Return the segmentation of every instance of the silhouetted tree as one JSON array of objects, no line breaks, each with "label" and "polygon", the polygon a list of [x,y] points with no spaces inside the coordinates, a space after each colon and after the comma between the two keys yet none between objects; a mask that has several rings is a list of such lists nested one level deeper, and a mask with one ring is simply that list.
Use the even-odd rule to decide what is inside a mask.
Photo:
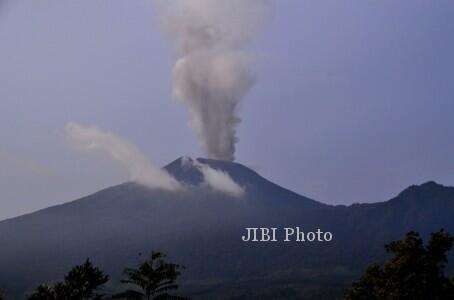
[{"label": "silhouetted tree", "polygon": [[42,284],[35,288],[33,294],[28,297],[28,300],[54,300],[58,299],[57,293],[55,292],[54,287],[44,284]]},{"label": "silhouetted tree", "polygon": [[177,264],[164,261],[165,255],[160,252],[154,252],[142,263],[141,263],[138,269],[130,268],[125,268],[124,273],[128,278],[120,282],[132,285],[136,288],[127,290],[112,297],[115,299],[132,299],[136,300],[143,299],[150,300],[185,299],[185,298],[170,295],[169,292],[178,288],[178,284],[176,284],[176,279],[181,273],[180,271],[183,267]]},{"label": "silhouetted tree", "polygon": [[3,290],[0,289],[0,300],[5,300],[5,292],[4,294]]},{"label": "silhouetted tree", "polygon": [[375,264],[370,265],[360,279],[346,292],[345,299],[348,300],[447,300],[454,299],[454,278],[448,279],[444,273],[444,268],[447,262],[447,252],[452,249],[454,241],[454,237],[442,230],[438,232],[432,233],[429,242],[425,248],[423,242],[418,233],[413,231],[409,232],[403,240],[395,241],[385,246],[386,251],[394,255],[388,262],[383,265]]},{"label": "silhouetted tree", "polygon": [[95,293],[99,288],[108,281],[108,276],[104,275],[102,271],[92,265],[88,258],[84,264],[73,267],[65,277],[64,282],[57,283],[53,286],[45,285],[40,285],[34,290],[33,294],[29,296],[29,300],[101,300],[103,295]]},{"label": "silhouetted tree", "polygon": [[96,291],[97,289],[108,281],[108,276],[104,275],[102,271],[92,265],[88,258],[84,264],[75,267],[66,275],[64,283],[61,287],[62,289],[68,297],[68,299],[100,299],[101,295],[97,294]]}]

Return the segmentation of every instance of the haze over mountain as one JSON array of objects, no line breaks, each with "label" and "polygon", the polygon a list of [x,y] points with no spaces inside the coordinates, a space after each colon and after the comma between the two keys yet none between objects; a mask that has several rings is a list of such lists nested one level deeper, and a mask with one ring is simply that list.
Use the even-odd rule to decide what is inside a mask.
[{"label": "haze over mountain", "polygon": [[[108,188],[86,197],[71,202],[0,222],[0,287],[6,289],[14,299],[20,299],[37,284],[60,279],[70,267],[89,257],[112,277],[109,288],[114,291],[122,270],[126,266],[134,266],[140,259],[139,253],[160,250],[168,254],[171,259],[186,266],[182,282],[182,292],[192,296],[209,299],[224,299],[230,296],[244,297],[248,294],[248,299],[285,299],[292,295],[317,295],[322,288],[326,297],[334,295],[360,272],[366,264],[384,259],[383,243],[402,237],[406,231],[415,230],[426,236],[431,232],[443,228],[454,233],[454,188],[430,182],[417,186],[411,186],[389,201],[379,203],[344,206],[327,205],[297,194],[267,180],[252,170],[238,163],[217,160],[180,158],[165,167],[168,173],[187,187],[182,191],[168,191],[153,189],[131,182]],[[287,227],[298,226],[306,231],[331,231],[334,237],[331,242],[307,243],[290,242],[248,243],[240,241],[246,227]],[[204,176],[198,164],[207,165],[213,169],[224,172],[245,190],[241,197],[217,191],[205,183]]]}]

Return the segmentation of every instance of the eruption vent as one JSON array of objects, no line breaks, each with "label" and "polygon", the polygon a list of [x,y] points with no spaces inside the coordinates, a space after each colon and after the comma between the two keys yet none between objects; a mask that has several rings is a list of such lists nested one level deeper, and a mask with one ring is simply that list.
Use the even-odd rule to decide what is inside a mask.
[{"label": "eruption vent", "polygon": [[238,140],[236,133],[236,128],[241,119],[237,115],[238,105],[254,83],[255,78],[250,69],[252,59],[251,55],[242,50],[247,42],[255,35],[263,20],[270,10],[271,4],[269,0],[186,0],[184,1],[160,1],[159,6],[165,31],[175,42],[177,49],[177,59],[173,68],[174,90],[175,96],[188,107],[192,115],[191,125],[208,157],[223,160],[234,160],[235,145]]}]

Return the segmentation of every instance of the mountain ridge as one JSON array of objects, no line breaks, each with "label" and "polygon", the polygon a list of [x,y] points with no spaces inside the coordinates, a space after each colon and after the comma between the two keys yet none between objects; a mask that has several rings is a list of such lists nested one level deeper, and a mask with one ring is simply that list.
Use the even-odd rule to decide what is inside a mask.
[{"label": "mountain ridge", "polygon": [[[232,177],[236,178],[230,168],[224,167],[233,165],[238,167],[259,177],[263,180],[296,195],[300,196],[323,205],[333,207],[350,207],[355,206],[380,204],[394,201],[411,193],[416,193],[433,189],[438,189],[446,191],[454,192],[454,186],[448,186],[438,183],[433,180],[429,180],[420,184],[413,184],[404,189],[391,198],[383,201],[375,202],[357,202],[345,205],[346,204],[331,204],[318,201],[295,192],[272,182],[263,177],[257,172],[240,163],[211,159],[201,158],[199,157],[195,159],[209,165],[213,168],[221,170],[228,173]],[[50,208],[63,206],[86,198],[97,194],[107,192],[111,190],[130,185],[147,187],[132,181],[121,183],[107,187],[100,190],[67,202],[42,208],[37,210],[17,216],[1,220],[0,223],[14,219],[28,216]],[[184,159],[194,159],[183,155],[162,168],[167,171],[179,181],[187,182],[184,177],[188,175],[193,176],[196,174],[198,180],[190,182],[192,184],[199,184],[202,180],[202,174],[200,171],[194,172],[193,168],[188,172],[182,174],[178,172],[177,166],[184,165]],[[238,183],[242,183],[241,179]]]},{"label": "mountain ridge", "polygon": [[[327,205],[297,194],[273,183],[243,165],[230,162],[200,159],[201,163],[228,174],[239,184],[245,186],[245,195],[238,197],[215,191],[202,184],[202,176],[194,165],[180,158],[164,167],[172,176],[192,183],[182,193],[150,189],[140,184],[129,182],[107,188],[79,199],[0,222],[0,270],[0,287],[4,287],[19,299],[39,283],[57,280],[72,266],[89,257],[117,281],[124,266],[133,266],[137,261],[137,254],[153,250],[163,250],[175,261],[188,267],[183,276],[182,290],[203,299],[216,299],[225,294],[238,293],[229,287],[233,281],[242,286],[241,293],[251,294],[251,280],[263,288],[291,283],[298,293],[306,289],[305,284],[316,274],[325,278],[321,282],[338,278],[324,287],[337,289],[349,282],[368,263],[384,259],[383,243],[402,237],[407,230],[417,230],[424,236],[442,227],[454,232],[454,188],[431,182],[410,186],[388,201],[344,206]],[[332,232],[335,238],[330,244],[269,243],[245,243],[240,240],[245,227],[285,227],[298,226],[306,230],[320,229]],[[211,284],[215,280],[219,289],[214,291]]]}]

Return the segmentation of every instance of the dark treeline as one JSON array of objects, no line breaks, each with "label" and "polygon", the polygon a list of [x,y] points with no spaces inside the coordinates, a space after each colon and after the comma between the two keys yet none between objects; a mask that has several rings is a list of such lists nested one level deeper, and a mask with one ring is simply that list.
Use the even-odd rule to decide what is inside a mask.
[{"label": "dark treeline", "polygon": [[[431,238],[425,246],[419,234],[413,231],[407,233],[403,239],[385,245],[385,249],[390,255],[389,260],[382,264],[371,264],[364,273],[344,294],[343,300],[454,300],[454,277],[448,278],[444,270],[448,262],[447,255],[454,245],[454,237],[443,230],[431,234]],[[41,284],[28,296],[27,300],[102,300],[117,299],[138,300],[142,299],[153,300],[188,299],[174,294],[178,288],[177,279],[184,267],[166,260],[164,254],[160,252],[153,252],[135,268],[125,268],[124,273],[124,279],[120,281],[125,287],[122,292],[108,296],[102,293],[104,285],[109,281],[109,276],[93,265],[89,259],[82,264],[72,268],[65,277],[63,281],[52,284]],[[0,300],[7,300],[4,293],[0,290]],[[337,295],[329,299],[341,299]],[[295,296],[288,299],[301,299]]]},{"label": "dark treeline", "polygon": [[105,274],[98,268],[92,265],[91,261],[88,258],[83,264],[73,267],[65,277],[62,282],[58,282],[52,285],[44,284],[39,285],[27,299],[30,300],[93,300],[112,299],[139,300],[143,299],[152,300],[187,299],[171,293],[178,289],[176,281],[183,267],[165,260],[165,255],[160,252],[153,252],[136,268],[126,268],[124,271],[125,278],[120,282],[126,286],[125,291],[112,295],[106,295],[102,294],[103,285],[108,282],[109,276]]}]

